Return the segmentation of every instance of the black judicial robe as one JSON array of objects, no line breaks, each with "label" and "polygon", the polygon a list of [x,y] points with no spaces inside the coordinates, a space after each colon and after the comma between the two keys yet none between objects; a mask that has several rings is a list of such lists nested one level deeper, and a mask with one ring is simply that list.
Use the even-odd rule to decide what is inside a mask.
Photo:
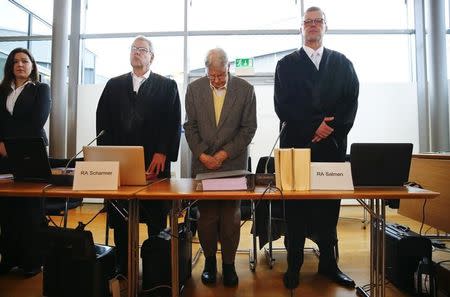
[{"label": "black judicial robe", "polygon": [[144,147],[146,170],[151,162],[154,153],[161,153],[167,155],[166,170],[161,174],[165,177],[170,177],[170,161],[177,161],[181,129],[181,116],[180,101],[176,82],[151,71],[148,79],[142,83],[137,94],[133,90],[132,75],[129,73],[110,79],[105,87],[98,104],[97,111],[96,125],[97,135],[100,131],[105,130],[105,134],[96,141],[100,145],[140,145]]},{"label": "black judicial robe", "polygon": [[[359,84],[358,79],[351,62],[341,53],[325,48],[322,57],[318,70],[302,48],[281,59],[277,64],[275,75],[275,87],[274,98],[275,110],[281,122],[286,122],[286,126],[280,138],[280,148],[311,148],[311,160],[315,162],[335,162],[344,161],[347,147],[347,135],[352,127],[355,119],[358,104]],[[288,232],[300,232],[296,238],[307,236],[313,237],[319,245],[319,249],[329,249],[336,241],[336,227],[339,214],[340,200],[317,201],[307,200],[305,201],[292,201],[286,209]],[[317,129],[325,117],[335,117],[329,125],[334,128],[334,132],[325,139],[315,143],[311,142]]]},{"label": "black judicial robe", "polygon": [[[345,157],[347,144],[347,135],[353,125],[356,114],[359,89],[359,82],[351,62],[341,53],[325,48],[318,70],[302,48],[286,56],[278,62],[275,75],[275,110],[281,122],[287,122],[285,129],[280,138],[280,147],[312,148],[312,161],[327,161],[332,162],[343,161]],[[315,132],[324,118],[332,116],[336,118],[329,125],[335,129],[328,138],[317,143],[311,144]]]},{"label": "black judicial robe", "polygon": [[[181,130],[181,112],[179,94],[175,81],[152,72],[141,85],[137,94],[133,90],[132,74],[128,73],[111,79],[107,83],[100,98],[97,108],[96,119],[96,128],[97,134],[104,129],[106,132],[96,141],[100,145],[139,145],[144,147],[145,163],[147,169],[151,162],[154,153],[166,154],[165,171],[160,173],[158,177],[170,177],[170,161],[177,161]],[[163,206],[147,201],[140,204],[146,208],[141,211],[141,216],[146,222],[153,215],[162,215],[167,205]],[[124,224],[123,218],[112,215],[110,224],[114,227],[117,220]],[[126,209],[126,203],[122,206]]]}]

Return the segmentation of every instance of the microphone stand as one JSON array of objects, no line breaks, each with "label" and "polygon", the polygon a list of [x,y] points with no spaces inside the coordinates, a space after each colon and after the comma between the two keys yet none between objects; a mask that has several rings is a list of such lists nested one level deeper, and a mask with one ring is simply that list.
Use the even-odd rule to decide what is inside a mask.
[{"label": "microphone stand", "polygon": [[[69,185],[69,186],[73,184],[73,175],[67,173],[67,170],[70,164],[83,150],[84,149],[79,150],[75,155],[70,158],[62,172],[62,174],[58,175],[52,175],[52,183],[56,185],[62,185],[64,186]],[[99,132],[99,133],[94,139],[87,144],[87,146],[90,146],[91,144],[105,133],[105,129]]]},{"label": "microphone stand", "polygon": [[268,173],[268,165],[277,144],[287,124],[287,122],[282,122],[280,131],[269,154],[265,163],[264,169],[264,173],[257,173],[255,176],[255,184],[257,185],[261,185],[265,186],[270,185],[275,183],[275,174],[273,173]]},{"label": "microphone stand", "polygon": [[[63,171],[64,174],[66,174],[67,169],[72,161],[83,151],[83,148],[73,156],[67,163]],[[90,146],[91,144],[105,133],[105,130],[101,130],[98,135],[90,142],[85,146]]]}]

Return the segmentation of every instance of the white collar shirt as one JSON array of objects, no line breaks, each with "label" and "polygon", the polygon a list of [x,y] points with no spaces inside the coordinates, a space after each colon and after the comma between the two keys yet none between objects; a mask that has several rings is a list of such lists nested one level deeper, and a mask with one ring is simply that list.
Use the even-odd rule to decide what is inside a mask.
[{"label": "white collar shirt", "polygon": [[227,88],[229,80],[229,73],[227,76],[225,85],[223,87],[219,88],[214,87],[210,81],[210,86],[213,92],[216,96],[223,97],[225,95]]},{"label": "white collar shirt", "polygon": [[14,81],[11,83],[11,87],[12,91],[7,97],[6,103],[6,107],[9,113],[12,115],[17,100],[26,85],[30,83],[34,85],[34,83],[30,80],[26,82],[21,86],[16,88]]},{"label": "white collar shirt", "polygon": [[150,68],[144,75],[140,76],[138,76],[132,71],[133,89],[134,92],[137,93],[138,93],[140,87],[145,80],[148,79],[149,76],[151,72]]},{"label": "white collar shirt", "polygon": [[322,46],[316,50],[304,45],[303,48],[308,56],[314,64],[315,65],[317,70],[319,70],[319,67],[321,59],[323,55],[323,53],[324,47]]}]

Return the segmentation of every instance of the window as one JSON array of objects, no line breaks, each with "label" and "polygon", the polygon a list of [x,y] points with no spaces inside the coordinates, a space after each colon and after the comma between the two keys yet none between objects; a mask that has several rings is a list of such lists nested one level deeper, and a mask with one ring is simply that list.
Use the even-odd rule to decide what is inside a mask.
[{"label": "window", "polygon": [[227,52],[230,63],[232,61],[231,71],[234,71],[233,63],[236,58],[254,58],[254,67],[256,73],[267,72],[271,73],[275,71],[275,67],[278,60],[287,54],[299,48],[301,43],[300,36],[293,35],[283,36],[279,35],[275,36],[271,35],[260,36],[199,36],[189,38],[189,56],[189,68],[191,72],[193,71],[198,74],[198,70],[204,73],[204,59],[208,50],[218,46],[222,48]]},{"label": "window", "polygon": [[407,1],[403,0],[380,0],[372,1],[350,0],[305,0],[305,9],[311,6],[318,6],[325,12],[329,29],[402,29],[413,28],[408,22],[408,9]]},{"label": "window", "polygon": [[[131,71],[130,60],[130,46],[135,38],[113,38],[109,39],[91,39],[85,40],[85,47],[86,49],[84,58],[85,64],[85,73],[89,69],[95,72],[94,76],[96,80],[85,83],[101,83],[105,82],[110,78]],[[153,42],[155,57],[151,67],[152,71],[165,76],[169,76],[177,80],[183,81],[183,39],[180,37],[152,37],[148,38]]]},{"label": "window", "polygon": [[40,1],[32,0],[16,0],[16,2],[35,14],[37,16],[41,18],[46,22],[51,24],[53,20],[53,4],[54,6],[53,0],[38,0]]},{"label": "window", "polygon": [[298,29],[300,26],[300,1],[288,0],[230,0],[226,1],[214,0],[191,0],[189,8],[188,25],[188,30],[231,30],[254,29]]},{"label": "window", "polygon": [[160,0],[154,1],[138,0],[116,1],[111,1],[89,0],[86,11],[86,33],[112,33],[135,32],[147,32],[164,31],[183,30],[184,18],[184,1],[174,0]]},{"label": "window", "polygon": [[415,63],[410,56],[413,49],[414,40],[408,35],[327,35],[324,40],[324,46],[342,53],[348,57],[352,62],[361,82],[408,82],[416,80],[412,74],[412,70],[411,65]]},{"label": "window", "polygon": [[8,36],[27,35],[28,29],[28,14],[6,0],[0,0],[0,36]]}]

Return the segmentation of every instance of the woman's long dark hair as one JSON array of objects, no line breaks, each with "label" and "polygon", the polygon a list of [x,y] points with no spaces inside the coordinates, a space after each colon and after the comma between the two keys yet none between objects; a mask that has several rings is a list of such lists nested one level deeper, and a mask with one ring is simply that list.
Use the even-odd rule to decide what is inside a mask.
[{"label": "woman's long dark hair", "polygon": [[33,82],[37,82],[38,76],[37,65],[33,56],[27,49],[23,48],[15,48],[8,56],[5,64],[4,71],[4,77],[0,85],[0,91],[5,92],[7,96],[12,92],[11,83],[15,80],[14,71],[13,73],[14,65],[14,58],[17,53],[25,53],[29,58],[32,64],[32,70],[30,74],[29,79]]}]

